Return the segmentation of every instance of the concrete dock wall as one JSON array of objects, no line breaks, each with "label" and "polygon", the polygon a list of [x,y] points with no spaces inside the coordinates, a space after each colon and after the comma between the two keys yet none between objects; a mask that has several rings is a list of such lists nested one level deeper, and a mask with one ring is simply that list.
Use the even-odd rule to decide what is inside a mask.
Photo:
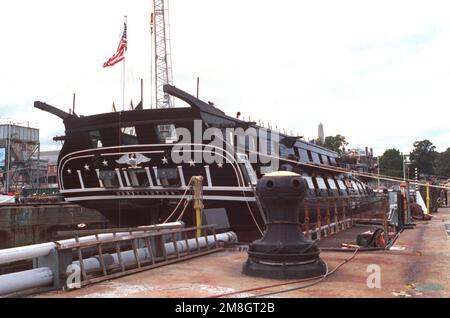
[{"label": "concrete dock wall", "polygon": [[95,210],[87,209],[77,205],[30,205],[0,206],[0,249],[33,244],[51,241],[55,238],[53,234],[55,231],[70,230],[76,230],[78,224],[85,224],[84,229],[95,228],[103,228],[109,225],[107,220],[99,213]]}]

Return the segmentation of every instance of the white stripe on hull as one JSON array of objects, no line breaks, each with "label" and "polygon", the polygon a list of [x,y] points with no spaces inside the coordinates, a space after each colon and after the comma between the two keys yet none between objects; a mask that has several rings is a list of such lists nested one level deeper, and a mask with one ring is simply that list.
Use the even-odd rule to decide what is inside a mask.
[{"label": "white stripe on hull", "polygon": [[[119,201],[125,199],[180,199],[184,196],[180,195],[119,195],[121,196],[115,195],[106,195],[104,196],[93,196],[73,197],[65,198],[66,201],[73,202],[81,201],[104,200],[117,200]],[[256,202],[255,197],[247,197],[225,196],[210,196],[204,195],[202,200],[215,200],[249,202]]]},{"label": "white stripe on hull", "polygon": [[[227,162],[231,159],[232,161],[230,162],[235,174],[239,186],[244,185],[245,180],[240,167],[236,159],[226,149],[219,147],[206,144],[186,143],[178,143],[177,146],[199,146],[203,147],[208,146],[221,151],[225,153],[225,156],[219,152],[218,154]],[[94,157],[94,154],[74,156],[75,157],[69,157],[75,154],[98,151],[100,149],[104,150],[117,148],[119,146],[114,146],[112,147],[108,147],[89,149],[78,151],[73,152],[65,155],[59,162],[58,169],[58,176],[61,190],[65,188],[64,181],[62,177],[62,173],[65,169],[65,165],[70,161],[82,158],[90,158]],[[127,153],[125,148],[129,148],[162,147],[173,147],[173,144],[141,144],[135,145],[120,146],[123,151],[115,154],[123,154]],[[143,150],[138,153],[163,153],[164,151],[148,151]],[[206,150],[193,150],[187,149],[184,151],[194,153],[198,152],[202,153]],[[111,155],[111,153],[103,153],[100,155],[104,156]],[[159,182],[156,171],[155,172],[155,177],[158,183]],[[120,182],[122,181],[119,173],[118,177]],[[155,167],[152,168],[155,170]]]},{"label": "white stripe on hull", "polygon": [[[60,190],[60,193],[73,193],[92,192],[96,192],[119,191],[184,191],[189,187],[178,187],[174,188],[158,186],[147,188],[130,187],[112,188],[90,188],[80,189]],[[212,187],[204,187],[202,191],[238,191],[253,192],[253,189],[249,187],[237,187],[216,186]]]}]

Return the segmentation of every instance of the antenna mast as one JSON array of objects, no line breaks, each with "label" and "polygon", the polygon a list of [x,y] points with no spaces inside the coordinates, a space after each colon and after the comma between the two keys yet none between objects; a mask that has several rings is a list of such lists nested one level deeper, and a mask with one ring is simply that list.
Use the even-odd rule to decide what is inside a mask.
[{"label": "antenna mast", "polygon": [[171,65],[169,16],[168,0],[153,0],[152,26],[153,28],[154,53],[155,77],[155,94],[156,108],[168,108],[173,107],[173,102],[168,94],[163,92],[163,86],[166,84],[172,84],[172,67]]}]

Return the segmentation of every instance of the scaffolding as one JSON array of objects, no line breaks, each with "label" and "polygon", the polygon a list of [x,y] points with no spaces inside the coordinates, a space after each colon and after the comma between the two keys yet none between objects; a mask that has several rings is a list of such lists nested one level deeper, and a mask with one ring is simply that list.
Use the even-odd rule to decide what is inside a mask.
[{"label": "scaffolding", "polygon": [[23,187],[38,188],[45,180],[47,169],[47,163],[40,159],[40,153],[39,130],[37,124],[28,122],[24,122],[7,119],[1,119],[0,124],[0,191],[5,192],[12,192],[19,193]]}]

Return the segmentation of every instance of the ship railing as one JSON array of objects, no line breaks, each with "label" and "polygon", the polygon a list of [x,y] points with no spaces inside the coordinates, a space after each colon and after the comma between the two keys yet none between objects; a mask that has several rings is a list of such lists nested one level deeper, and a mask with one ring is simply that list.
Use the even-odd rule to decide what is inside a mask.
[{"label": "ship railing", "polygon": [[303,233],[310,239],[319,241],[325,238],[346,230],[361,223],[379,225],[383,227],[386,241],[387,243],[390,225],[389,218],[389,197],[385,195],[370,196],[366,197],[354,195],[340,198],[334,197],[308,197],[304,199],[303,204],[304,217],[302,222],[303,228]]},{"label": "ship railing", "polygon": [[[236,240],[235,235],[231,232],[216,234],[214,225],[199,226],[201,236],[196,236],[197,227],[171,230],[165,230],[155,233],[139,233],[124,237],[98,242],[81,243],[79,242],[58,246],[58,252],[77,252],[78,258],[73,264],[80,271],[81,277],[78,287],[158,267],[218,251],[222,249],[220,242]],[[97,248],[97,256],[84,260],[82,251],[93,247]],[[103,251],[109,247],[113,247],[116,253],[106,257]],[[131,245],[131,250],[121,252],[121,246]],[[66,272],[66,276],[70,277],[73,273]],[[93,261],[95,258],[99,262]],[[69,282],[68,287],[72,287]]]},{"label": "ship railing", "polygon": [[[87,240],[76,234],[74,239],[50,243],[54,244],[47,253],[40,253],[41,256],[34,258],[32,270],[0,275],[0,297],[14,297],[60,289],[65,290],[79,288],[94,283],[175,263],[222,250],[225,242],[233,242],[237,240],[236,234],[232,232],[216,233],[215,225],[208,225],[204,226],[184,228],[178,226],[170,228],[166,227],[145,231],[140,228],[128,228],[129,232],[123,232],[122,228],[117,231],[105,233],[101,230],[94,232],[93,239]],[[35,253],[27,253],[28,257],[38,255]],[[2,254],[0,250],[0,263]]]}]

